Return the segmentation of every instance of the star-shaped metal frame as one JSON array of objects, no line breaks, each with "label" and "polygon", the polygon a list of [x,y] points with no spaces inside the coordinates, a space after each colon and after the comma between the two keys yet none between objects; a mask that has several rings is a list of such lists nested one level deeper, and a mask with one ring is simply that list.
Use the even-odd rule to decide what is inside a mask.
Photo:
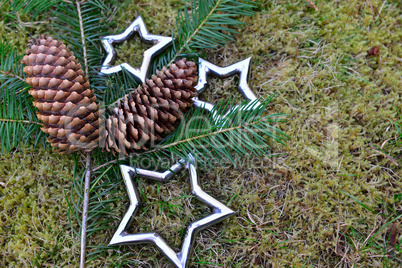
[{"label": "star-shaped metal frame", "polygon": [[[159,54],[172,43],[172,38],[158,35],[149,34],[141,16],[137,17],[123,33],[116,35],[110,35],[102,38],[102,43],[107,53],[107,55],[102,65],[101,73],[106,74],[115,73],[121,71],[123,67],[133,75],[136,79],[142,83],[144,83],[147,76],[150,63],[153,57]],[[116,44],[120,44],[132,37],[136,32],[138,33],[142,42],[154,44],[153,46],[144,52],[143,60],[140,68],[135,68],[127,63],[123,63],[119,65],[111,66],[115,61],[117,54],[113,45]]]},{"label": "star-shaped metal frame", "polygon": [[[253,101],[258,99],[248,86],[249,75],[251,66],[251,57],[246,59],[229,66],[225,67],[220,67],[213,64],[203,59],[199,58],[199,80],[196,87],[199,96],[208,86],[208,77],[213,76],[221,78],[224,78],[239,74],[240,77],[239,82],[238,89],[246,99]],[[195,96],[193,105],[198,107],[203,108],[211,112],[215,106],[213,104],[200,100]],[[238,104],[229,110],[223,117],[224,119],[227,115],[227,114],[238,107]],[[245,110],[254,108],[251,107]]]},{"label": "star-shaped metal frame", "polygon": [[[130,201],[130,206],[122,220],[109,245],[129,245],[143,243],[152,243],[159,247],[163,253],[167,256],[170,261],[179,268],[183,268],[187,267],[190,254],[193,242],[196,235],[199,231],[209,226],[219,222],[235,213],[227,207],[203,191],[200,186],[196,167],[192,164],[181,160],[177,164],[173,165],[170,169],[163,173],[121,165],[120,167],[127,190]],[[160,181],[167,181],[177,173],[185,168],[188,169],[192,194],[200,201],[204,203],[212,209],[212,214],[192,223],[188,226],[180,253],[176,253],[158,233],[145,233],[129,234],[127,231],[132,224],[135,216],[138,212],[141,205],[140,195],[139,195],[134,178],[136,175],[145,178]]]}]

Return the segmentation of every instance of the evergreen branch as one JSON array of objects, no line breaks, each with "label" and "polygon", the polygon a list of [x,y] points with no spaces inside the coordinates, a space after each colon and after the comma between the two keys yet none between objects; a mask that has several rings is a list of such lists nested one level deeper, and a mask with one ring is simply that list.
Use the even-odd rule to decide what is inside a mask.
[{"label": "evergreen branch", "polygon": [[[211,16],[217,9],[220,4],[221,4],[222,0],[218,0],[209,11],[204,18],[188,37],[187,37],[185,41],[180,44],[181,46],[177,52],[173,55],[171,61],[168,63],[170,64],[189,47],[190,44],[197,35],[202,28],[207,23]],[[195,8],[195,6],[192,7]]]},{"label": "evergreen branch", "polygon": [[177,31],[178,33],[174,40],[172,47],[157,57],[151,67],[151,73],[155,73],[157,69],[159,69],[173,62],[178,57],[183,56],[195,58],[206,53],[202,50],[215,49],[226,44],[233,39],[233,35],[237,33],[236,28],[241,27],[244,23],[237,19],[241,16],[250,16],[254,15],[254,9],[257,5],[251,0],[186,0],[184,3],[184,10],[179,12],[176,21]]},{"label": "evergreen branch", "polygon": [[[85,73],[91,81],[92,77],[89,72],[90,67],[95,69],[94,63],[96,64],[100,63],[96,61],[97,57],[100,58],[100,50],[96,50],[97,47],[93,45],[94,41],[99,39],[99,33],[104,32],[99,30],[104,27],[101,23],[102,18],[99,14],[99,9],[106,8],[95,1],[74,1],[77,14],[71,14],[68,9],[56,11],[60,22],[64,22],[64,25],[69,25],[72,27],[62,27],[71,37],[63,36],[63,39],[73,45],[77,53],[77,57],[84,63]],[[86,257],[88,232],[92,229],[88,221],[91,217],[92,214],[89,208],[93,205],[92,198],[90,195],[90,180],[92,171],[90,168],[91,156],[88,152],[86,159],[86,164],[85,179],[83,187],[79,195],[83,195],[82,206],[81,230],[80,265],[81,268],[85,267]],[[88,60],[89,51],[91,55],[91,61]],[[66,3],[66,5],[73,6],[73,3]],[[88,46],[91,46],[95,49],[90,50]]]},{"label": "evergreen branch", "polygon": [[157,154],[159,152],[167,151],[176,156],[188,160],[188,154],[192,154],[196,161],[202,165],[212,165],[210,159],[223,164],[222,159],[228,159],[236,166],[233,156],[243,157],[249,155],[264,156],[271,155],[269,139],[283,145],[288,136],[284,133],[270,124],[280,122],[285,122],[282,118],[285,114],[272,114],[264,116],[262,115],[268,105],[273,97],[273,95],[259,105],[257,101],[245,102],[233,109],[224,117],[221,116],[230,102],[223,102],[216,106],[212,112],[206,112],[202,109],[195,109],[192,114],[188,113],[175,132],[160,145],[153,150],[142,153],[141,155]]},{"label": "evergreen branch", "polygon": [[205,134],[199,135],[170,143],[159,146],[152,150],[147,151],[139,155],[147,154],[150,153],[157,152],[182,145],[183,144],[187,144],[196,141],[203,140],[207,138],[212,138],[215,136],[221,135],[226,133],[227,132],[231,132],[236,130],[239,131],[249,131],[251,127],[255,127],[255,126],[264,122],[272,122],[272,118],[264,118],[255,121],[232,127],[220,129],[214,130],[216,131],[209,132]]},{"label": "evergreen branch", "polygon": [[[223,46],[233,39],[233,35],[237,33],[236,28],[241,27],[244,23],[237,19],[241,16],[250,16],[254,15],[253,9],[257,6],[252,0],[186,0],[183,11],[179,12],[176,21],[178,35],[174,42],[173,47],[158,58],[153,66],[153,71],[172,62],[182,54],[198,56],[201,50],[208,49],[214,49],[220,46]],[[191,8],[188,10],[187,6]]]},{"label": "evergreen branch", "polygon": [[[53,26],[58,34],[58,38],[69,44],[73,52],[84,68],[89,80],[91,86],[99,100],[107,100],[109,95],[115,94],[109,92],[108,88],[113,82],[99,75],[97,69],[101,64],[103,55],[100,41],[102,36],[110,34],[109,29],[114,27],[112,23],[105,23],[112,19],[115,12],[115,7],[125,5],[116,0],[105,2],[94,0],[88,0],[84,1],[76,0],[74,1],[66,1],[57,5],[53,11],[53,15],[55,22]],[[88,162],[91,158],[93,163],[97,163],[104,160],[105,154],[99,159],[100,153],[96,150],[91,153],[91,157],[87,155],[87,164],[85,170],[77,159],[75,166],[75,174],[71,193],[68,200],[69,208],[69,219],[70,223],[78,223],[80,231],[74,230],[75,235],[80,236],[81,245],[80,254],[80,267],[84,267],[90,260],[89,256],[93,254],[106,249],[106,247],[99,247],[102,249],[91,250],[91,245],[87,245],[88,237],[97,231],[106,229],[113,225],[107,223],[113,220],[108,217],[112,212],[110,204],[117,199],[109,196],[117,196],[118,191],[116,189],[120,182],[115,181],[118,171],[115,166],[110,166],[103,172],[103,167],[95,171],[90,168]],[[86,175],[76,179],[76,175],[82,172]],[[97,178],[92,182],[90,181],[91,175]]]},{"label": "evergreen branch", "polygon": [[18,147],[22,143],[26,143],[34,138],[35,145],[44,140],[45,135],[40,134],[40,129],[41,123],[38,122],[35,109],[32,103],[31,98],[26,89],[29,88],[23,78],[22,66],[20,63],[21,56],[17,55],[17,50],[5,41],[1,41],[0,44],[0,138],[1,148],[2,152],[7,152],[14,148]]}]

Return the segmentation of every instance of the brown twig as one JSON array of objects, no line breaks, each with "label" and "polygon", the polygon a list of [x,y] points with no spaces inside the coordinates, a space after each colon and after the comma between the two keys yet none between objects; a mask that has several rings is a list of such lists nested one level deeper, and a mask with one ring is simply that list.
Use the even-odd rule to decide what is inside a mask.
[{"label": "brown twig", "polygon": [[311,0],[307,0],[313,7],[317,12],[318,10],[319,9],[315,6],[314,2],[313,4]]},{"label": "brown twig", "polygon": [[25,78],[24,80],[23,78],[19,76],[6,71],[0,70],[0,74],[1,73],[8,76],[18,78],[20,80],[25,82]]},{"label": "brown twig", "polygon": [[87,54],[85,40],[85,35],[84,31],[82,15],[81,10],[81,3],[83,3],[83,1],[77,1],[74,3],[76,3],[79,20],[80,26],[81,39],[83,52],[84,61],[85,69],[85,73],[88,77],[88,69],[87,58]]},{"label": "brown twig", "polygon": [[90,179],[92,171],[90,167],[91,163],[91,158],[90,160],[91,155],[89,151],[86,156],[86,170],[84,186],[84,198],[83,203],[82,218],[81,239],[81,247],[80,264],[80,268],[84,268],[85,266],[86,251],[87,237],[86,233],[87,231],[87,223],[88,213],[89,199]]},{"label": "brown twig", "polygon": [[28,22],[23,22],[21,19],[19,14],[17,12],[15,15],[20,26],[25,27],[29,27],[33,28],[34,27],[38,27],[35,25],[39,24],[43,24],[48,22],[49,21],[44,21]]},{"label": "brown twig", "polygon": [[[390,156],[380,150],[379,150],[376,148],[371,144],[370,143],[370,147],[374,150],[378,152],[382,155],[389,159],[389,160],[397,166],[399,166],[397,162]],[[366,158],[366,159],[370,158],[374,156],[377,156],[375,155],[371,155],[367,157]]]},{"label": "brown twig", "polygon": [[124,160],[128,158],[128,156],[124,156],[126,157],[120,157],[122,158],[112,160],[105,163],[96,167],[93,170],[92,168],[92,172],[94,172],[104,167],[117,162],[120,161]]}]

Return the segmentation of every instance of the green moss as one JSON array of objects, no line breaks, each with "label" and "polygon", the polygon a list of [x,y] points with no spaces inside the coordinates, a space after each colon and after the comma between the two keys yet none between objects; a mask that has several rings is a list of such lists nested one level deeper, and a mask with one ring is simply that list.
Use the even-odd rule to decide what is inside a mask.
[{"label": "green moss", "polygon": [[[208,60],[224,67],[251,56],[253,60],[250,87],[263,99],[276,91],[277,95],[270,107],[270,112],[291,114],[289,121],[279,125],[291,138],[285,147],[274,146],[274,152],[286,152],[275,159],[243,159],[244,164],[241,168],[229,166],[201,172],[201,179],[205,191],[237,211],[236,216],[203,232],[197,237],[191,261],[194,267],[216,267],[215,262],[227,267],[333,267],[340,262],[349,267],[398,267],[402,249],[395,248],[384,240],[388,222],[399,215],[391,210],[402,211],[402,202],[393,197],[402,192],[401,169],[394,162],[402,163],[400,149],[391,143],[397,134],[393,124],[397,117],[396,107],[402,111],[400,96],[402,70],[401,65],[402,13],[399,1],[317,1],[318,12],[313,10],[308,1],[264,1],[254,18],[243,18],[246,25],[233,43],[208,53]],[[1,186],[1,244],[5,265],[31,266],[33,258],[50,264],[77,266],[78,254],[77,242],[70,232],[66,219],[66,207],[62,189],[69,189],[69,182],[71,162],[70,157],[28,148],[1,158],[1,180],[7,187]],[[143,15],[150,33],[169,35],[174,28],[176,11],[181,5],[180,1],[136,1],[117,16],[119,33],[139,14]],[[109,250],[89,263],[89,267],[139,266],[168,267],[166,258],[152,246],[141,245]],[[159,206],[154,206],[155,211],[139,216],[137,222],[140,230],[163,230],[175,246],[181,242],[173,237],[183,229],[178,218],[187,215],[181,210],[176,211],[178,216],[166,217],[166,211]],[[235,77],[224,81],[214,80],[204,97],[211,102],[231,95],[237,81]],[[107,244],[115,228],[90,237],[89,245]],[[3,37],[21,45],[28,39],[17,32],[7,32],[4,23],[0,30]],[[166,200],[169,194],[186,195],[180,184],[171,183],[162,192]],[[116,228],[127,207],[127,202],[116,202]],[[122,61],[132,61],[131,52],[137,49],[136,45],[127,44],[122,50],[130,52],[120,54]],[[158,198],[154,183],[144,182],[144,188],[149,199]],[[379,57],[368,56],[367,51],[377,45],[381,51]],[[188,202],[180,199],[167,204],[189,207]],[[63,249],[54,254],[47,253],[58,245]],[[51,175],[45,167],[60,175]],[[192,206],[197,213],[203,209]]]},{"label": "green moss", "polygon": [[0,263],[2,267],[40,267],[47,265],[65,267],[77,262],[76,247],[77,240],[71,232],[67,215],[67,205],[63,191],[69,192],[72,173],[71,169],[73,162],[49,150],[27,148],[0,157],[0,208],[1,214],[0,225],[2,256]]}]

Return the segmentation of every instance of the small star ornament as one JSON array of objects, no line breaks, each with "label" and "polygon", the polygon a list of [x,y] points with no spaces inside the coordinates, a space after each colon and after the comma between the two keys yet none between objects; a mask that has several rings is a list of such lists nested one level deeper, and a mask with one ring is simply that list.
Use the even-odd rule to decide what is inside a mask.
[{"label": "small star ornament", "polygon": [[[203,191],[200,186],[196,167],[192,164],[181,160],[177,164],[173,165],[170,169],[163,173],[137,168],[136,169],[125,165],[120,165],[121,172],[125,183],[130,201],[130,206],[122,220],[109,245],[128,245],[146,243],[151,243],[156,245],[177,268],[184,268],[188,266],[191,250],[196,234],[201,230],[209,226],[219,222],[234,214],[232,210],[227,207]],[[190,224],[187,229],[182,245],[181,251],[177,254],[157,232],[130,234],[128,230],[132,224],[135,216],[139,211],[141,204],[140,196],[134,178],[136,176],[143,177],[148,179],[160,181],[167,181],[183,169],[187,169],[189,173],[189,177],[192,193],[197,199],[211,208],[212,214]]]},{"label": "small star ornament", "polygon": [[[256,101],[257,98],[248,85],[249,75],[250,71],[251,57],[226,67],[220,67],[213,64],[212,63],[200,58],[199,61],[199,80],[196,87],[199,96],[208,86],[208,76],[214,76],[220,78],[224,78],[239,74],[240,79],[239,80],[238,90],[240,91],[245,98],[251,101]],[[203,108],[211,112],[215,106],[213,104],[203,101],[199,100],[198,97],[193,98],[194,102],[193,104],[198,107]],[[238,105],[232,107],[228,112],[221,117],[216,117],[216,119],[225,118],[230,112],[238,107]],[[250,106],[249,110],[251,109],[256,106]],[[260,105],[260,102],[255,103]]]},{"label": "small star ornament", "polygon": [[[172,38],[158,35],[149,34],[141,16],[136,19],[130,25],[123,33],[116,35],[110,35],[102,38],[102,43],[107,53],[107,55],[102,65],[101,73],[106,74],[110,74],[118,72],[124,68],[132,74],[139,82],[144,83],[146,78],[151,60],[169,46],[172,44]],[[143,60],[140,68],[135,68],[127,63],[123,63],[119,65],[112,66],[117,56],[114,46],[116,44],[120,44],[132,37],[137,32],[142,42],[154,44],[153,46],[144,52]]]}]

